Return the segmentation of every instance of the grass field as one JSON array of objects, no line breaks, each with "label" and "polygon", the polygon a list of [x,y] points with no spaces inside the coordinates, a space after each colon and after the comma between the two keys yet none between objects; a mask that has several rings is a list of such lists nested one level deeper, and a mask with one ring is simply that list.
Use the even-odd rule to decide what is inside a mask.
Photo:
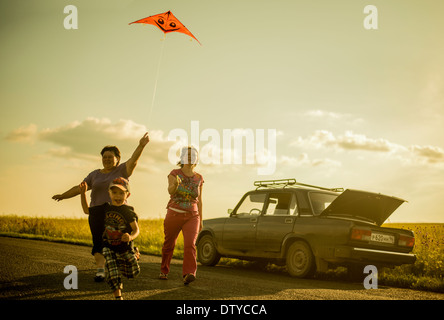
[{"label": "grass field", "polygon": [[383,226],[412,230],[415,235],[415,246],[413,251],[417,256],[417,261],[412,265],[405,265],[397,267],[393,269],[384,269],[380,275],[380,279],[384,284],[396,286],[435,291],[444,293],[444,224],[430,224],[426,223],[414,224],[400,224],[390,223]]},{"label": "grass field", "polygon": [[[428,224],[424,223],[414,224],[398,224],[390,223],[383,226],[407,229],[414,231],[416,240],[413,252],[417,255],[417,261],[412,265],[404,265],[391,269],[385,268],[378,271],[378,285],[386,285],[439,292],[444,292],[444,224]],[[38,239],[86,245],[92,245],[91,236],[87,219],[38,218],[11,216],[0,216],[0,235]],[[153,219],[153,220],[139,220],[140,234],[135,243],[142,253],[161,256],[161,249],[163,242],[163,219]],[[173,257],[180,259],[183,257],[183,237],[179,236]],[[231,259],[223,259],[220,263],[233,264],[241,266],[247,266],[251,264]],[[343,271],[339,269],[328,273],[328,278],[343,278]],[[279,272],[283,269],[275,266],[267,269]]]}]

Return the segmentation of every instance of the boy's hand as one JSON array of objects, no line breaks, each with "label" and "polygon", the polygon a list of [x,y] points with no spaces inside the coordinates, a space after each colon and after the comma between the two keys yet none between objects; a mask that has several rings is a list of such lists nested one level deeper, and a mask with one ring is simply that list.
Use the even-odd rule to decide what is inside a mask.
[{"label": "boy's hand", "polygon": [[86,182],[84,181],[79,185],[80,191],[82,194],[86,193],[88,186]]},{"label": "boy's hand", "polygon": [[124,233],[121,238],[121,241],[126,242],[132,241],[131,240],[130,241],[131,237],[128,233]]}]

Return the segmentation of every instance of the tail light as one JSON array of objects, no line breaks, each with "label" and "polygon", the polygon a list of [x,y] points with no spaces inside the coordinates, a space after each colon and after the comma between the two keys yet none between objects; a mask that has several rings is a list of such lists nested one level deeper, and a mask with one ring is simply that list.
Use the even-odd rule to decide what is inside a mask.
[{"label": "tail light", "polygon": [[398,241],[398,245],[400,246],[404,246],[413,248],[415,242],[415,238],[411,236],[401,235],[400,236]]},{"label": "tail light", "polygon": [[360,229],[354,228],[352,230],[350,238],[353,240],[371,241],[371,230],[365,229]]}]

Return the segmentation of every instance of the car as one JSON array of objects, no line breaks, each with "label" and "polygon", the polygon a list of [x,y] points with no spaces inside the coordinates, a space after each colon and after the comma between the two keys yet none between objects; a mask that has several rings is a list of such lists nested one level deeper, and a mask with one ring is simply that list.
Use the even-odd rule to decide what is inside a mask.
[{"label": "car", "polygon": [[398,265],[415,263],[416,257],[412,252],[416,238],[412,231],[397,228],[381,227],[384,222],[405,200],[376,193],[351,189],[321,187],[298,182],[294,179],[254,181],[256,188],[246,193],[240,200],[233,210],[228,210],[228,217],[203,220],[203,227],[196,240],[198,260],[203,266],[215,266],[223,256],[245,260],[260,260],[286,266],[287,271],[292,277],[304,278],[313,276],[316,271],[324,272],[333,267],[344,266],[352,273],[362,273],[365,265],[373,265],[377,267],[392,267]]}]

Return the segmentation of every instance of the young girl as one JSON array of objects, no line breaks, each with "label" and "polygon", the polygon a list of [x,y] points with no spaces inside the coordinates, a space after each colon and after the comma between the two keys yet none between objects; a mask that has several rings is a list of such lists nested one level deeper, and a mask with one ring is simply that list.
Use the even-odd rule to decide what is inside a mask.
[{"label": "young girl", "polygon": [[168,176],[168,191],[170,195],[170,199],[167,206],[167,213],[164,222],[164,230],[165,238],[162,250],[162,255],[161,272],[159,278],[163,280],[167,279],[170,268],[170,264],[176,242],[181,230],[184,238],[183,279],[185,285],[195,280],[197,267],[195,242],[198,234],[202,227],[202,191],[203,177],[198,173],[194,171],[197,164],[198,154],[197,150],[193,147],[184,147],[181,151],[180,162],[179,160],[180,169],[173,169]]}]

